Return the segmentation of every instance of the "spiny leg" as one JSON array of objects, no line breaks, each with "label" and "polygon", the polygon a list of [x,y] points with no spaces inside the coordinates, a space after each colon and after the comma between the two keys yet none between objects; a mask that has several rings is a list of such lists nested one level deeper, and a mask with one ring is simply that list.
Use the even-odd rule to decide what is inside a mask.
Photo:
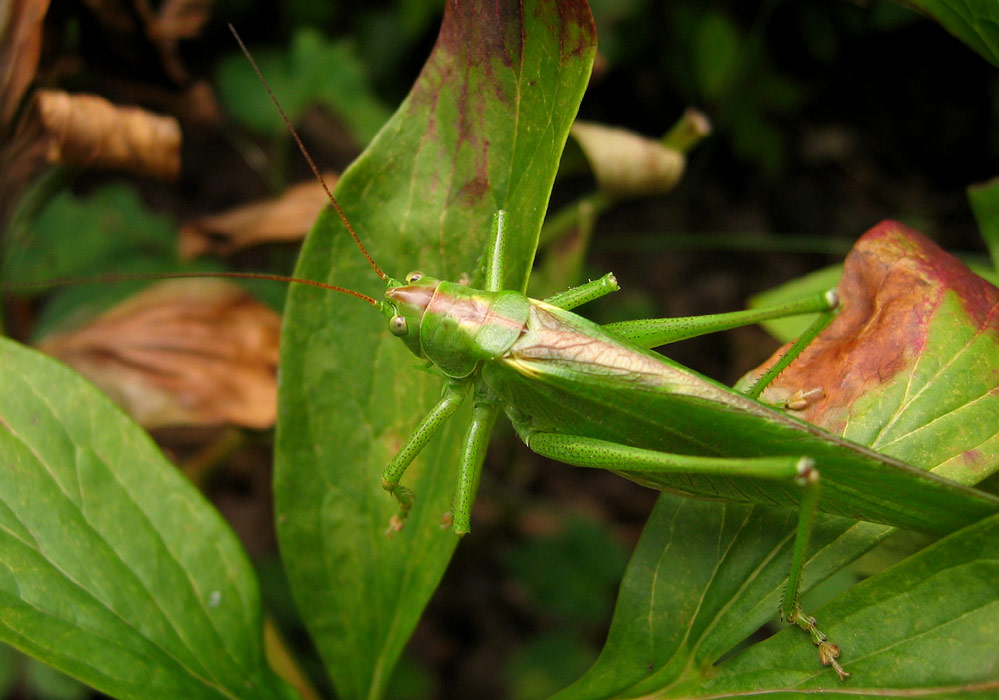
[{"label": "spiny leg", "polygon": [[500,409],[494,404],[486,401],[477,394],[473,408],[473,416],[463,443],[463,450],[459,467],[459,477],[453,505],[452,516],[453,531],[459,535],[467,534],[470,530],[471,509],[479,483],[484,459],[488,446],[488,440]]},{"label": "spiny leg", "polygon": [[422,420],[385,469],[382,476],[382,487],[396,499],[400,507],[399,513],[392,518],[387,535],[400,530],[413,504],[414,496],[411,490],[401,486],[400,481],[407,468],[435,434],[439,432],[458,408],[468,390],[470,383],[453,381],[445,385],[441,399]]},{"label": "spiny leg", "polygon": [[700,316],[636,320],[612,323],[601,326],[605,330],[645,348],[653,348],[674,342],[706,334],[754,324],[767,320],[811,313],[829,313],[838,305],[838,297],[833,289],[826,292],[792,302],[756,309]]},{"label": "spiny leg", "polygon": [[506,252],[506,212],[498,209],[493,216],[489,236],[485,250],[486,256],[484,268],[485,278],[483,284],[485,291],[504,291],[505,256]]},{"label": "spiny leg", "polygon": [[831,322],[835,317],[835,307],[820,315],[816,319],[794,342],[788,349],[753,385],[745,394],[751,398],[758,398],[764,389],[772,383],[781,372],[788,367]]},{"label": "spiny leg", "polygon": [[619,286],[616,279],[611,272],[602,277],[553,295],[543,300],[547,303],[565,310],[571,310],[583,304],[619,290]]},{"label": "spiny leg", "polygon": [[838,646],[828,641],[827,635],[817,628],[815,618],[806,614],[798,601],[798,593],[808,546],[817,512],[820,492],[820,484],[818,472],[813,468],[808,468],[799,478],[799,482],[803,482],[804,488],[792,553],[792,561],[787,584],[781,604],[780,615],[782,620],[795,625],[809,633],[813,643],[818,649],[820,661],[823,665],[831,666],[842,681],[850,676],[837,661],[841,651]]},{"label": "spiny leg", "polygon": [[762,478],[776,481],[794,479],[802,488],[802,496],[789,576],[781,606],[782,619],[797,625],[809,633],[818,650],[821,664],[832,666],[842,680],[849,676],[836,660],[839,655],[839,648],[828,641],[826,635],[817,629],[815,619],[805,614],[797,601],[802,571],[817,510],[820,489],[819,474],[810,458],[790,456],[739,458],[708,457],[669,453],[629,446],[589,437],[537,432],[522,435],[529,448],[541,455],[575,466],[653,473],[679,473]]}]

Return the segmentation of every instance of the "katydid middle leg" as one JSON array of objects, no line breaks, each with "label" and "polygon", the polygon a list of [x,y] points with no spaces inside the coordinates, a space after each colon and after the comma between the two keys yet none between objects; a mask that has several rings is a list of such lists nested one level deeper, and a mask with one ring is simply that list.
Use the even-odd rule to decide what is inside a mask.
[{"label": "katydid middle leg", "polygon": [[811,313],[829,314],[837,308],[838,300],[835,290],[831,290],[792,302],[734,312],[697,316],[634,320],[604,324],[603,329],[640,346],[649,349],[710,333],[756,324],[763,321]]}]

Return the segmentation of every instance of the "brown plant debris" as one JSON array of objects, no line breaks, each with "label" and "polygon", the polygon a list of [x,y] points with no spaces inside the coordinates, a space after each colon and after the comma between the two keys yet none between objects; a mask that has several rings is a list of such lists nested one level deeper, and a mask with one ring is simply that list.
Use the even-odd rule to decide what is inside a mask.
[{"label": "brown plant debris", "polygon": [[48,336],[39,345],[40,349],[70,365],[101,388],[141,424],[147,427],[232,424],[261,430],[273,426],[276,416],[276,382],[280,320],[278,314],[253,299],[242,288],[219,279],[169,280],[155,284],[81,328]]},{"label": "brown plant debris", "polygon": [[[226,256],[252,246],[270,242],[296,242],[303,239],[312,226],[316,218],[329,201],[323,187],[316,181],[310,180],[291,186],[278,197],[241,206],[219,214],[200,217],[181,227],[179,244],[181,256],[188,259],[209,253]],[[326,173],[322,175],[329,187],[333,188],[337,179],[336,174]]]},{"label": "brown plant debris", "polygon": [[37,70],[41,51],[43,34],[43,22],[49,6],[49,0],[13,0],[0,6],[3,15],[0,19],[0,129],[6,132],[27,89],[34,78]]},{"label": "brown plant debris", "polygon": [[46,158],[48,162],[87,168],[118,169],[168,180],[176,179],[180,169],[181,128],[173,117],[156,115],[136,107],[117,106],[99,96],[86,94],[72,95],[63,91],[40,90],[36,92],[27,121],[42,133],[40,137],[46,141]]},{"label": "brown plant debris", "polygon": [[681,152],[668,147],[659,142],[619,128],[581,121],[575,121],[570,132],[582,149],[593,171],[601,191],[614,196],[642,196],[667,192],[675,186],[685,170],[686,158]]}]

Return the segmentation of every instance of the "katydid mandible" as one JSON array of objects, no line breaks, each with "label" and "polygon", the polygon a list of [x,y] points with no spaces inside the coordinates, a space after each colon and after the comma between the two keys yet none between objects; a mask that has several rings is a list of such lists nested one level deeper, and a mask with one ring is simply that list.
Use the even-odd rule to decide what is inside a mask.
[{"label": "katydid mandible", "polygon": [[[795,507],[799,515],[787,585],[780,608],[782,618],[808,631],[821,659],[844,679],[849,675],[838,663],[839,650],[798,606],[797,592],[816,511],[932,533],[949,533],[999,511],[999,498],[929,473],[846,440],[753,399],[776,372],[766,375],[747,396],[653,352],[652,348],[689,337],[789,315],[820,312],[820,319],[783,358],[777,371],[793,359],[835,314],[836,298],[830,293],[779,307],[696,318],[631,321],[600,326],[570,311],[618,288],[611,274],[541,301],[502,288],[506,236],[503,211],[496,212],[484,260],[484,290],[411,272],[400,282],[380,271],[327,187],[328,197],[373,271],[387,284],[381,301],[344,288],[319,285],[363,299],[388,318],[390,332],[445,378],[442,396],[385,468],[381,484],[401,505],[388,530],[401,528],[415,496],[400,482],[407,468],[471,393],[474,413],[465,437],[451,517],[456,534],[469,532],[471,510],[491,429],[501,409],[526,445],[536,453],[571,465],[607,469],[646,486],[699,497]],[[326,185],[286,116],[287,126],[320,183]],[[238,42],[283,116],[282,109],[237,35]]]}]

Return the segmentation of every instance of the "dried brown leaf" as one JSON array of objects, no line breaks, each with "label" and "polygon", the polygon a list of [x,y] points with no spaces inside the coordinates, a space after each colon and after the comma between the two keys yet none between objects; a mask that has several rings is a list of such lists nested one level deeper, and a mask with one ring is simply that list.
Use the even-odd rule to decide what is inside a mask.
[{"label": "dried brown leaf", "polygon": [[35,76],[42,46],[42,25],[49,6],[49,0],[13,0],[0,6],[3,15],[0,19],[0,133],[6,133],[24,95]]},{"label": "dried brown leaf", "polygon": [[[191,258],[208,253],[225,256],[254,245],[269,242],[291,242],[301,240],[310,229],[318,215],[328,203],[326,192],[318,182],[313,180],[291,186],[279,197],[242,206],[216,215],[201,217],[184,225],[180,232],[180,249],[182,257]],[[323,177],[330,188],[335,185],[337,176],[326,172]]]},{"label": "dried brown leaf", "polygon": [[577,120],[573,125],[570,132],[584,152],[597,180],[600,190],[615,196],[640,196],[667,192],[677,184],[684,171],[686,160],[683,154],[656,141],[622,129]]},{"label": "dried brown leaf", "polygon": [[177,121],[172,117],[157,115],[135,107],[117,106],[96,95],[71,95],[62,91],[38,90],[35,95],[25,129],[39,130],[47,145],[47,162],[90,168],[119,169],[169,180],[175,179],[180,169],[181,130]]},{"label": "dried brown leaf", "polygon": [[275,312],[257,302],[238,286],[219,280],[196,279],[160,282],[80,328],[46,337],[39,348],[65,362],[90,379],[144,426],[235,424],[260,430],[272,426],[276,417],[276,381],[280,319]]}]

